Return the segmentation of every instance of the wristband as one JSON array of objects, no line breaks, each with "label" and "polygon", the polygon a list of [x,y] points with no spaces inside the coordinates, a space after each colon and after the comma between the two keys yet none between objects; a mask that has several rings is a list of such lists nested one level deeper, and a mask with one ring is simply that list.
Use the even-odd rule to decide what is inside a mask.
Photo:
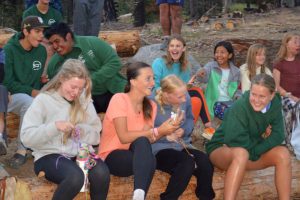
[{"label": "wristband", "polygon": [[291,92],[286,92],[284,96],[286,97],[290,97],[291,96]]}]

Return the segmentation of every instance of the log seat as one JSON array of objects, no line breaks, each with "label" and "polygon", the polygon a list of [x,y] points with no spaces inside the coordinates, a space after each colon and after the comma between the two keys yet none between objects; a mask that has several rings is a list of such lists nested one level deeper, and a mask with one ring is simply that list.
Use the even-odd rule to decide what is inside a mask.
[{"label": "log seat", "polygon": [[[243,200],[262,199],[277,199],[277,194],[274,182],[274,175],[275,173],[274,168],[267,168],[267,169],[256,171],[250,171],[246,173],[237,198]],[[107,200],[128,200],[132,199],[133,183],[133,177],[123,178],[112,176]],[[28,183],[29,187],[32,192],[33,200],[50,200],[55,189],[56,185],[43,178],[32,177],[34,178],[23,178],[22,180]],[[166,173],[157,170],[151,185],[147,196],[147,200],[155,200],[159,199],[159,194],[165,190],[170,176]],[[296,160],[294,156],[292,158],[292,199],[300,198],[300,162]],[[216,199],[223,199],[224,179],[225,173],[217,169],[215,169],[213,180],[213,186],[216,193]],[[196,186],[196,180],[193,176],[186,190],[180,198],[180,200],[195,200],[197,199],[194,193]],[[78,200],[85,200],[88,195],[84,193],[79,193],[75,199]]]}]

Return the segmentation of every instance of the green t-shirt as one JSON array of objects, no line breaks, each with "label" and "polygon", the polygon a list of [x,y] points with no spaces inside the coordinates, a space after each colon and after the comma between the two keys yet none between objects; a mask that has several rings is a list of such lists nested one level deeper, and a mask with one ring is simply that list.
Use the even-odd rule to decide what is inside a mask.
[{"label": "green t-shirt", "polygon": [[61,56],[59,54],[55,53],[49,62],[48,67],[47,73],[50,79],[54,77],[57,73],[62,65],[66,60],[71,58],[76,59],[82,60],[85,64],[91,76],[93,86],[92,87],[92,95],[98,95],[106,93],[108,91],[112,93],[124,92],[124,89],[127,82],[126,80],[119,72],[122,67],[120,60],[116,52],[110,45],[98,38],[93,36],[74,36],[74,44],[72,50],[67,55]]},{"label": "green t-shirt", "polygon": [[[249,159],[253,161],[257,160],[262,154],[266,152],[272,148],[281,144],[285,138],[284,134],[284,130],[283,117],[281,111],[282,108],[281,103],[281,98],[277,93],[271,102],[271,105],[268,111],[264,113],[254,111],[249,101],[249,90],[243,94],[243,96],[234,103],[231,108],[229,108],[225,115],[221,125],[213,136],[211,141],[206,144],[206,150],[208,154],[225,144],[229,147],[241,147],[247,149],[249,153]],[[272,129],[271,135],[266,138],[261,137],[269,125],[271,125]]]},{"label": "green t-shirt", "polygon": [[47,13],[45,14],[42,13],[38,10],[36,5],[33,6],[24,11],[23,15],[23,19],[27,17],[28,16],[38,16],[42,18],[45,24],[49,25],[49,26],[56,22],[61,22],[63,19],[61,13],[55,9],[51,7],[49,7],[49,9]]}]

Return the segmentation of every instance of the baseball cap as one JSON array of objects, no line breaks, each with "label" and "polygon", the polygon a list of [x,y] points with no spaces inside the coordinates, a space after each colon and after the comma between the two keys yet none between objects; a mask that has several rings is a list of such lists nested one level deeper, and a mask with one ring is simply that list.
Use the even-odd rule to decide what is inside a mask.
[{"label": "baseball cap", "polygon": [[35,28],[43,28],[48,27],[45,23],[44,25],[43,19],[41,17],[35,16],[29,16],[27,17],[23,20],[21,25],[21,29],[27,29],[28,31]]}]

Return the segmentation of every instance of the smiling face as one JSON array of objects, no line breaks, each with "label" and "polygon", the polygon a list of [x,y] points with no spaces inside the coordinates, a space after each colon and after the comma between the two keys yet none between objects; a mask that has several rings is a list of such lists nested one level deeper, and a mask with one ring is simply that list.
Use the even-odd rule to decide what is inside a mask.
[{"label": "smiling face", "polygon": [[186,48],[182,42],[176,39],[172,39],[169,43],[168,47],[168,51],[170,55],[174,62],[178,62]]},{"label": "smiling face", "polygon": [[215,51],[214,58],[215,56],[215,59],[218,63],[220,67],[224,68],[228,68],[229,66],[229,61],[232,56],[232,54],[228,52],[226,48],[223,46],[218,46]]},{"label": "smiling face", "polygon": [[163,97],[164,97],[164,101],[169,104],[177,107],[181,105],[181,104],[186,102],[186,94],[187,90],[185,86],[181,86],[183,87],[176,88],[173,92],[170,93],[164,92]]},{"label": "smiling face", "polygon": [[25,37],[29,43],[32,47],[38,47],[38,46],[42,41],[44,37],[43,33],[44,29],[45,28],[33,28],[35,29],[31,29],[29,32],[25,29],[23,29],[23,34],[24,32]]},{"label": "smiling face", "polygon": [[254,111],[258,112],[263,110],[270,102],[273,98],[275,94],[275,92],[271,93],[269,89],[266,87],[261,85],[255,84],[253,84],[250,90],[249,102],[254,110]]},{"label": "smiling face", "polygon": [[58,90],[58,93],[67,100],[69,101],[73,101],[74,100],[81,95],[82,92],[85,86],[86,82],[84,79],[81,79],[77,77],[72,77],[72,78],[67,80],[63,80],[61,81],[61,85]]},{"label": "smiling face", "polygon": [[288,52],[293,55],[297,55],[300,51],[300,36],[294,36],[287,42],[286,47]]},{"label": "smiling face", "polygon": [[139,75],[134,79],[130,79],[130,84],[133,86],[130,88],[134,89],[133,88],[140,92],[143,96],[147,96],[151,95],[152,90],[154,86],[154,77],[153,72],[151,67],[145,67],[138,70]]},{"label": "smiling face", "polygon": [[262,66],[265,62],[266,58],[265,54],[265,50],[264,49],[260,49],[257,53],[255,59],[257,67],[258,66]]},{"label": "smiling face", "polygon": [[64,38],[57,34],[52,35],[49,39],[50,46],[51,44],[53,48],[59,55],[61,55],[62,56],[67,54],[72,51],[73,47],[73,40],[70,33],[69,32],[66,36],[66,38]]}]

